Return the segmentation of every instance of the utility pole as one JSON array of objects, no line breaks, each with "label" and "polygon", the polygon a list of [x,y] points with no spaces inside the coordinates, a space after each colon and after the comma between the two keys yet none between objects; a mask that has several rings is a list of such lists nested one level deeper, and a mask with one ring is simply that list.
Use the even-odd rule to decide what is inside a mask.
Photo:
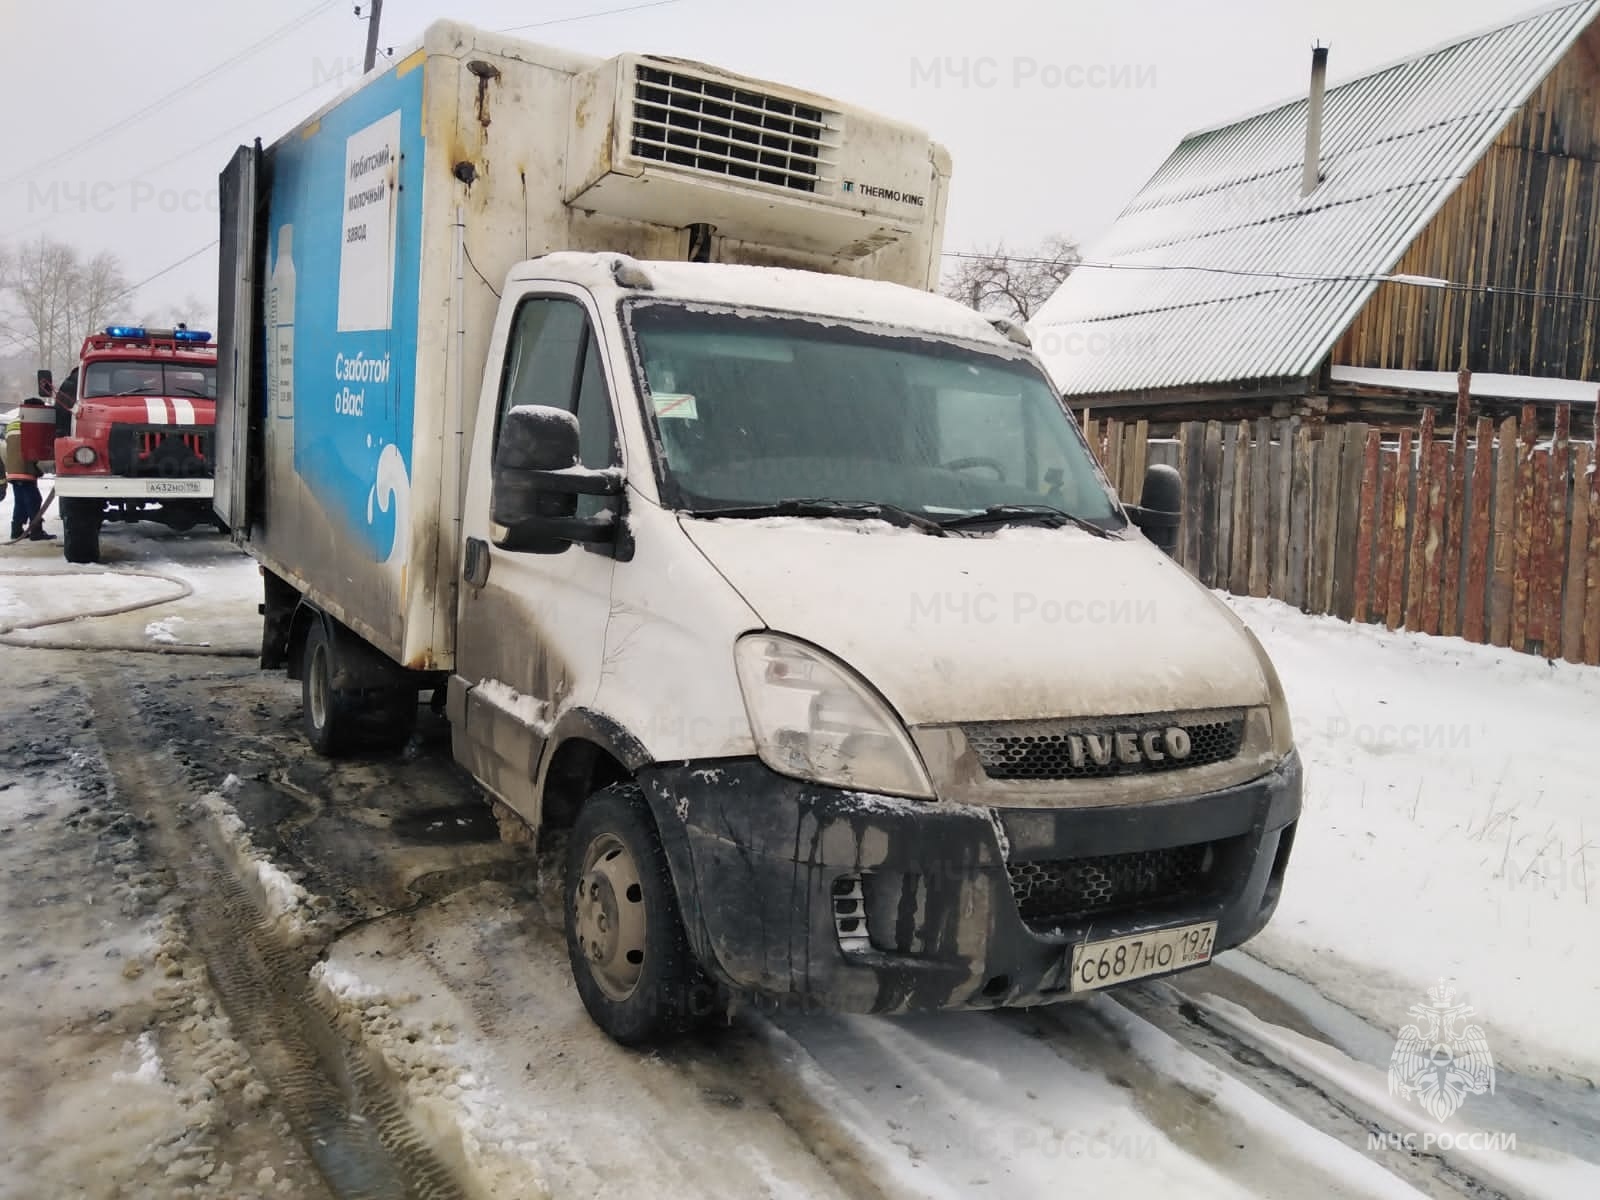
[{"label": "utility pole", "polygon": [[374,67],[378,43],[383,0],[369,0],[368,28],[364,66],[364,73],[370,73]]}]

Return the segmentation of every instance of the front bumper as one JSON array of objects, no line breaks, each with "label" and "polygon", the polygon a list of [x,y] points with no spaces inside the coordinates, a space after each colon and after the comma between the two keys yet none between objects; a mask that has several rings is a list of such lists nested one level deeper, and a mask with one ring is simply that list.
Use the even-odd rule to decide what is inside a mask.
[{"label": "front bumper", "polygon": [[57,475],[53,486],[58,497],[76,498],[83,497],[105,499],[140,499],[150,501],[198,500],[213,498],[214,482],[211,478],[136,478],[113,476],[89,476]]},{"label": "front bumper", "polygon": [[[1260,931],[1276,907],[1301,805],[1301,767],[1293,753],[1268,775],[1236,787],[1190,798],[1133,805],[1074,809],[1004,809],[897,799],[812,785],[779,776],[753,758],[655,767],[640,772],[672,870],[688,937],[703,966],[731,990],[787,1008],[873,1013],[1031,1005],[1070,999],[1068,968],[1073,944],[1199,921],[1217,920],[1216,951],[1237,946]],[[1040,917],[1030,884],[1090,857],[1100,863],[1146,863],[1204,843],[1207,869],[1180,890],[1078,915]],[[841,911],[864,914],[859,925],[835,920]]]}]

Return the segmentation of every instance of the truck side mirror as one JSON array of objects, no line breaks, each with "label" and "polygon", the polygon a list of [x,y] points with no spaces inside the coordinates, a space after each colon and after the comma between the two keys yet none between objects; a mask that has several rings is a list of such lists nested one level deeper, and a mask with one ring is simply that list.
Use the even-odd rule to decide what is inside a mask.
[{"label": "truck side mirror", "polygon": [[507,549],[533,553],[560,553],[573,543],[607,543],[617,539],[617,514],[608,512],[591,517],[576,516],[578,495],[618,495],[623,491],[624,477],[619,469],[592,470],[579,465],[579,425],[574,413],[548,406],[520,406],[510,409],[503,421],[492,474],[491,520],[509,532],[496,543]]},{"label": "truck side mirror", "polygon": [[1182,482],[1180,474],[1174,467],[1163,464],[1152,464],[1148,467],[1139,506],[1126,506],[1131,519],[1152,542],[1171,557],[1176,553],[1182,506]]}]

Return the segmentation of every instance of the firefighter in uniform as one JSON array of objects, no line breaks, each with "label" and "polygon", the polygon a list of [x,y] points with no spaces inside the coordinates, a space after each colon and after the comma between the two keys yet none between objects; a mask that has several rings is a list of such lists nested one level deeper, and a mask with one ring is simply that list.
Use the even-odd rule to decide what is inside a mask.
[{"label": "firefighter in uniform", "polygon": [[45,533],[35,520],[42,504],[38,483],[40,463],[53,460],[53,447],[55,432],[55,414],[51,405],[38,396],[26,398],[13,415],[5,434],[5,457],[6,478],[13,496],[11,540],[16,541],[26,536],[31,540],[51,540],[54,535]]}]

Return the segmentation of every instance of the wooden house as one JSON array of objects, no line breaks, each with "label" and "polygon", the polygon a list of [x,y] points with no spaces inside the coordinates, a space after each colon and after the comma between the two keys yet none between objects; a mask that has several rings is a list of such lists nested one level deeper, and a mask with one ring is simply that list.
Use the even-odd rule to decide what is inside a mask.
[{"label": "wooden house", "polygon": [[1422,409],[1434,408],[1443,431],[1455,417],[1459,369],[1470,371],[1471,415],[1499,418],[1532,404],[1547,428],[1559,403],[1571,406],[1573,437],[1590,435],[1600,383],[1600,0],[1564,3],[1327,87],[1327,50],[1315,50],[1307,96],[1185,137],[1029,325],[1035,345],[1075,410],[1150,422],[1153,432],[1182,420],[1280,417],[1414,426]]}]

